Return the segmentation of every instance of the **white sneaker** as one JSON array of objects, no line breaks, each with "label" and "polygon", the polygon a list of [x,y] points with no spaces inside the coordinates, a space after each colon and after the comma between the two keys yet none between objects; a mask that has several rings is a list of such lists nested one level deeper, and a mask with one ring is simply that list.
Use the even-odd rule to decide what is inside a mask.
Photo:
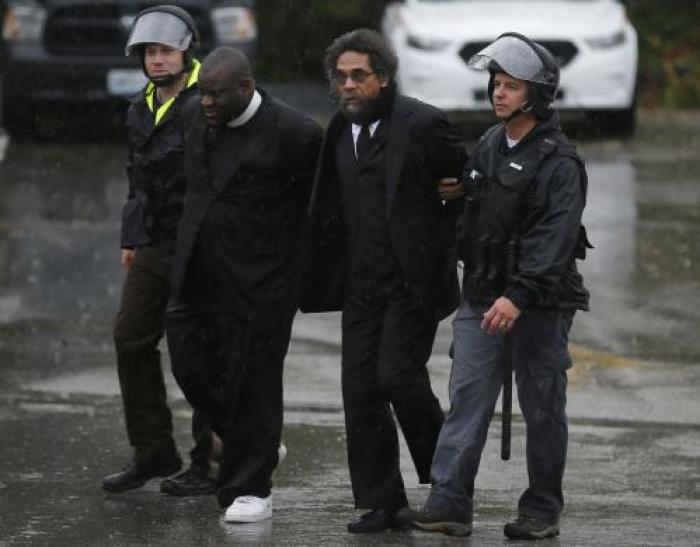
[{"label": "white sneaker", "polygon": [[278,448],[278,461],[277,466],[278,466],[283,462],[286,457],[287,453],[287,449],[284,443],[280,443],[279,447]]},{"label": "white sneaker", "polygon": [[251,523],[263,521],[272,517],[272,500],[270,495],[266,498],[261,498],[253,496],[240,496],[235,499],[232,505],[227,508],[225,515],[225,522]]}]

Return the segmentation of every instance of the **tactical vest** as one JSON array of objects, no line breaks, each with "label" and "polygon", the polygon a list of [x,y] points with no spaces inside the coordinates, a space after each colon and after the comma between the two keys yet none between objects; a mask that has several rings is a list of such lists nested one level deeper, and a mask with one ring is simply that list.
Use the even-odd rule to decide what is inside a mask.
[{"label": "tactical vest", "polygon": [[[509,275],[517,270],[518,236],[526,230],[536,210],[534,199],[538,181],[546,181],[552,174],[558,162],[547,160],[554,157],[570,157],[579,164],[584,198],[586,192],[587,180],[583,163],[573,147],[559,131],[553,131],[523,142],[507,155],[501,152],[504,129],[503,125],[497,125],[488,130],[477,145],[473,159],[463,174],[463,179],[466,191],[464,212],[459,224],[459,248],[460,258],[464,263],[463,291],[472,303],[489,304],[504,293]],[[584,258],[587,244],[584,227],[581,226],[576,258]]]}]

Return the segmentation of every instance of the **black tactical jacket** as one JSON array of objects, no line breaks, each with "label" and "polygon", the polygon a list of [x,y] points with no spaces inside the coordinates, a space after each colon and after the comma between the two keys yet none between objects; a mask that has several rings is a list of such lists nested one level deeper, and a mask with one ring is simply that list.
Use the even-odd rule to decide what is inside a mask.
[{"label": "black tactical jacket", "polygon": [[470,303],[489,306],[497,297],[506,296],[519,308],[574,308],[587,310],[589,297],[576,266],[576,259],[583,259],[589,245],[581,220],[586,198],[587,178],[583,163],[574,148],[560,131],[557,114],[541,122],[513,148],[507,149],[503,124],[491,127],[478,142],[462,177],[466,192],[464,213],[460,225],[460,257],[464,262],[463,294]]},{"label": "black tactical jacket", "polygon": [[184,172],[184,136],[180,113],[183,106],[188,100],[196,100],[199,63],[195,61],[195,67],[191,74],[186,88],[171,102],[160,105],[155,104],[155,88],[151,82],[141,95],[131,103],[127,116],[129,147],[127,170],[129,186],[127,201],[123,209],[121,236],[121,248],[128,248],[155,245],[167,259],[173,253],[177,229],[186,188],[186,180]]}]

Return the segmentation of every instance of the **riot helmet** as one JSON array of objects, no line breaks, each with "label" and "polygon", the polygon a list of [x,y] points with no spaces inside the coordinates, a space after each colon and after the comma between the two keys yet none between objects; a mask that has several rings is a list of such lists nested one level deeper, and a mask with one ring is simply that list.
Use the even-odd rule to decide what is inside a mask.
[{"label": "riot helmet", "polygon": [[509,32],[501,35],[491,44],[471,57],[468,62],[468,66],[478,70],[488,70],[490,74],[488,85],[488,93],[489,99],[493,104],[494,77],[496,73],[503,72],[514,78],[528,82],[529,87],[528,102],[517,112],[512,117],[523,112],[531,111],[539,118],[548,118],[552,112],[551,106],[555,98],[559,83],[559,68],[553,56],[546,48],[521,34]]},{"label": "riot helmet", "polygon": [[125,55],[130,56],[135,50],[139,56],[144,72],[148,76],[144,62],[144,51],[147,44],[161,44],[183,52],[184,56],[184,66],[181,74],[175,74],[152,80],[156,86],[165,86],[170,84],[182,74],[191,71],[194,59],[193,51],[200,41],[200,36],[194,20],[189,13],[179,6],[169,5],[159,5],[142,10],[135,18],[125,49]]}]

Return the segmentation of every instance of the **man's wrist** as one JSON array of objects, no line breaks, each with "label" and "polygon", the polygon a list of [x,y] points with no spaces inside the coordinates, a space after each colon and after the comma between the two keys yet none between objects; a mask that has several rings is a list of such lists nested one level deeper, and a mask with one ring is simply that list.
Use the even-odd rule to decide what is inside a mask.
[{"label": "man's wrist", "polygon": [[532,298],[529,292],[525,289],[521,287],[516,286],[508,289],[504,295],[507,298],[520,310],[527,308],[532,302]]}]

